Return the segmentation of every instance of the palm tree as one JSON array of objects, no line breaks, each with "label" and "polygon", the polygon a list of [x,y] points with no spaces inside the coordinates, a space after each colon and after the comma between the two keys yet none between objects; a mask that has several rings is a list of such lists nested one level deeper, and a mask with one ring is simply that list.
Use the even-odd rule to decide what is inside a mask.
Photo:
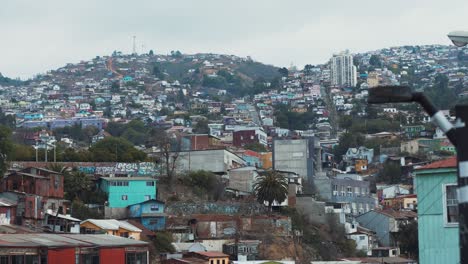
[{"label": "palm tree", "polygon": [[287,198],[288,190],[288,182],[286,177],[274,170],[270,170],[265,173],[258,176],[254,185],[254,191],[256,196],[259,203],[263,204],[267,201],[269,210],[270,212],[272,209],[273,201],[280,203]]}]

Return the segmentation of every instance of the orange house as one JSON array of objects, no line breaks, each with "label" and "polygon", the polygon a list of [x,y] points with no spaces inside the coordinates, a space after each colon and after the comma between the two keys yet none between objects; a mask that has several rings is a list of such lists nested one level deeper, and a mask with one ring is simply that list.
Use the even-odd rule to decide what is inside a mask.
[{"label": "orange house", "polygon": [[268,169],[272,168],[272,152],[263,152],[258,154],[260,154],[260,159],[262,164],[262,168],[264,169]]},{"label": "orange house", "polygon": [[355,170],[358,174],[359,173],[367,171],[368,167],[368,160],[366,159],[356,159],[355,162]]},{"label": "orange house", "polygon": [[125,221],[123,221],[112,219],[88,219],[80,223],[80,232],[83,233],[105,233],[105,234],[135,239],[136,240],[140,240],[140,235],[142,230]]}]

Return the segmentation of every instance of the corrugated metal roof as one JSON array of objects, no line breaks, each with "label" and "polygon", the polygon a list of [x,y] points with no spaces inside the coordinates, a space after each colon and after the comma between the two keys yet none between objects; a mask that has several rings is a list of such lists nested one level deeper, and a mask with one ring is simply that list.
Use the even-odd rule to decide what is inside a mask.
[{"label": "corrugated metal roof", "polygon": [[146,242],[110,235],[73,234],[46,234],[42,233],[40,234],[4,234],[0,235],[0,247],[41,247],[45,246],[50,247],[65,247],[88,246],[134,246],[147,245]]},{"label": "corrugated metal roof", "polygon": [[80,223],[81,224],[88,222],[89,222],[99,227],[104,230],[117,230],[120,228],[126,229],[126,230],[134,232],[141,232],[142,230],[136,227],[125,221],[121,221],[113,219],[89,219],[85,220]]},{"label": "corrugated metal roof", "polygon": [[428,169],[447,168],[456,168],[457,166],[457,158],[458,157],[454,156],[447,159],[437,161],[426,165],[421,167],[417,168],[419,170]]}]

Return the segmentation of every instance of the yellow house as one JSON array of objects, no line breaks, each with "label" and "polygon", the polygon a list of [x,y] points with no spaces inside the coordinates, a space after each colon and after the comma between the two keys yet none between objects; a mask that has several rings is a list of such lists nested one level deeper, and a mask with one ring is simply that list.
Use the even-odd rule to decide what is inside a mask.
[{"label": "yellow house", "polygon": [[272,152],[261,152],[260,155],[261,162],[262,164],[262,168],[264,169],[268,169],[272,168]]},{"label": "yellow house", "polygon": [[88,219],[81,222],[80,225],[80,233],[87,233],[85,234],[94,233],[104,233],[110,235],[118,236],[123,237],[132,238],[136,240],[140,240],[140,235],[142,230],[127,222],[113,219]]},{"label": "yellow house", "polygon": [[208,251],[206,252],[194,252],[195,257],[204,260],[206,264],[229,264],[229,256],[221,252],[212,251]]}]

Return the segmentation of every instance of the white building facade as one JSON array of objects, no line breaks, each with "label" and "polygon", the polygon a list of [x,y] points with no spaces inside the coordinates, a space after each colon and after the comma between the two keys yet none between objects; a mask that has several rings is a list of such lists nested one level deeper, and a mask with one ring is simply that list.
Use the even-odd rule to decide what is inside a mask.
[{"label": "white building facade", "polygon": [[331,85],[338,87],[355,87],[357,83],[357,70],[353,63],[353,56],[346,52],[342,52],[344,53],[337,54],[332,57],[330,62],[331,78]]}]

